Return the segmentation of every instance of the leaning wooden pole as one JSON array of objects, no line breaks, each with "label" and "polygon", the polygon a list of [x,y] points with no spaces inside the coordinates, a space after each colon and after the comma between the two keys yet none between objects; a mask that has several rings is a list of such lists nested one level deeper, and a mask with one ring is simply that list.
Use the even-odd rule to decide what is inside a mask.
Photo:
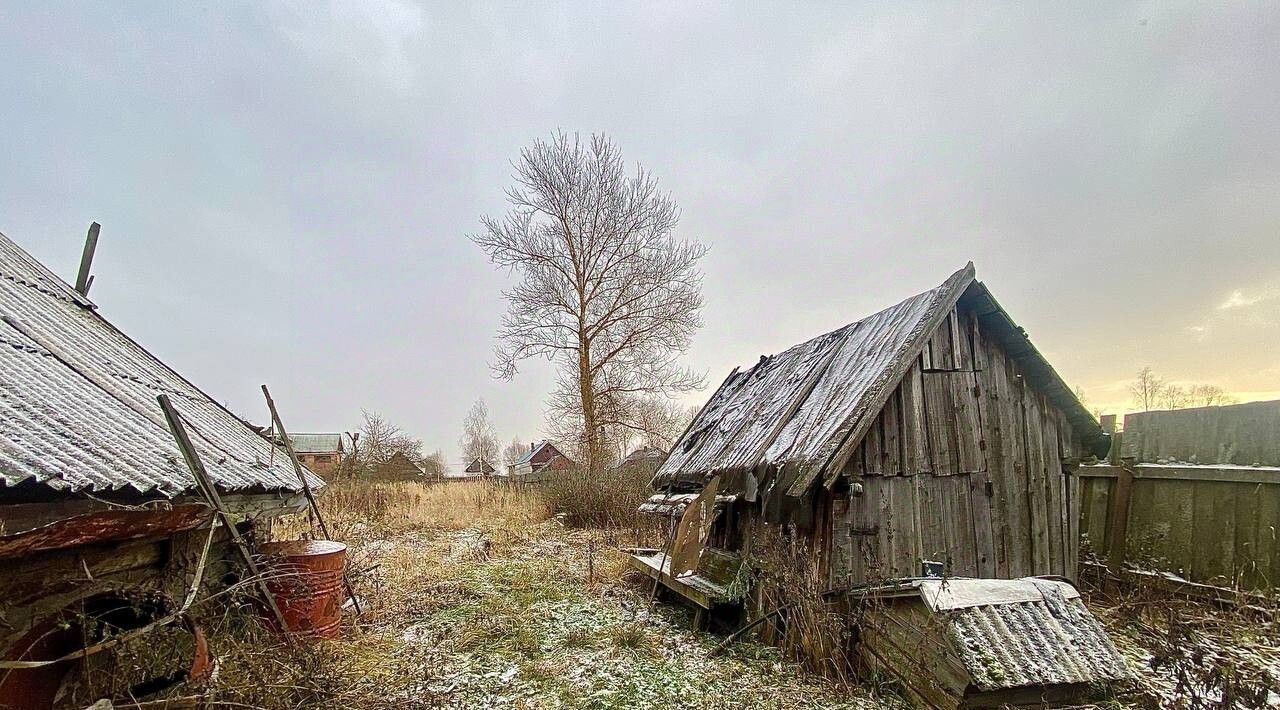
[{"label": "leaning wooden pole", "polygon": [[[323,536],[328,540],[332,540],[312,490],[283,424],[273,400],[265,383],[261,388],[269,408],[275,432],[277,432],[288,455]],[[363,614],[360,603],[346,574],[346,570],[344,565],[342,577],[345,588],[352,602],[357,615]]]},{"label": "leaning wooden pole", "polygon": [[239,532],[223,504],[219,494],[187,433],[180,416],[172,404],[167,394],[160,394],[157,399],[169,427],[205,501],[214,509],[222,523],[228,530],[233,542],[238,549],[257,584],[267,604],[279,625],[283,636],[292,643],[292,638],[284,616],[267,586],[265,579],[246,542]]}]

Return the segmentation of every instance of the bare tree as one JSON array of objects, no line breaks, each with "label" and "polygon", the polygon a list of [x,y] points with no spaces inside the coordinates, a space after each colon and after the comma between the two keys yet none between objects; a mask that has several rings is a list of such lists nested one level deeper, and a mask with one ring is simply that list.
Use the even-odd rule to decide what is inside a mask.
[{"label": "bare tree", "polygon": [[1181,409],[1187,407],[1191,400],[1188,390],[1176,384],[1168,383],[1161,388],[1159,395],[1160,406],[1168,410]]},{"label": "bare tree", "polygon": [[489,411],[483,399],[478,399],[473,404],[463,421],[463,432],[459,442],[464,460],[468,462],[479,459],[483,471],[486,465],[492,466],[499,463],[499,452],[500,446],[489,418]]},{"label": "bare tree", "polygon": [[594,135],[585,146],[578,137],[557,133],[548,141],[537,140],[513,163],[515,184],[505,192],[512,210],[502,218],[483,217],[481,233],[471,237],[496,265],[519,272],[521,282],[504,293],[509,306],[498,332],[495,373],[506,380],[515,376],[520,361],[543,356],[559,364],[561,376],[549,407],[552,422],[574,413],[587,469],[595,472],[602,468],[604,427],[617,424],[622,400],[629,396],[687,391],[701,386],[703,378],[678,365],[677,359],[689,346],[692,335],[701,324],[701,274],[695,265],[706,252],[705,245],[673,236],[679,216],[676,204],[643,167],[628,176],[619,149],[604,135]]},{"label": "bare tree", "polygon": [[363,421],[354,458],[358,465],[366,468],[385,464],[397,453],[402,453],[416,464],[420,465],[423,459],[421,440],[411,436],[386,419],[379,413],[361,409]]},{"label": "bare tree", "polygon": [[1236,398],[1230,395],[1220,386],[1207,384],[1200,384],[1191,386],[1189,392],[1190,406],[1220,406],[1236,403]]},{"label": "bare tree", "polygon": [[1135,406],[1144,411],[1149,411],[1157,407],[1161,393],[1165,387],[1165,382],[1147,365],[1137,373],[1137,379],[1129,385]]},{"label": "bare tree", "polygon": [[503,462],[508,465],[514,464],[530,452],[530,445],[521,441],[520,437],[516,437],[503,449]]},{"label": "bare tree", "polygon": [[426,476],[430,478],[441,478],[447,470],[445,455],[442,451],[438,449],[423,458],[421,465]]}]

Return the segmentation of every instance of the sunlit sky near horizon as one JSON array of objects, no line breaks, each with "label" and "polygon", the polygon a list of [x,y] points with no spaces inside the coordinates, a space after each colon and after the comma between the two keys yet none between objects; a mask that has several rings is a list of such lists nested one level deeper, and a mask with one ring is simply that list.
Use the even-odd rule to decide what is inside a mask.
[{"label": "sunlit sky near horizon", "polygon": [[552,369],[532,361],[512,383],[492,379],[488,366],[509,280],[467,238],[484,214],[502,214],[512,159],[522,146],[555,130],[609,133],[627,158],[651,170],[682,207],[680,234],[706,241],[704,320],[686,363],[709,374],[707,389],[686,399],[700,404],[729,371],[932,287],[967,261],[1069,384],[1083,388],[1089,407],[1118,412],[1131,407],[1127,385],[1143,365],[1176,382],[1217,384],[1243,400],[1280,399],[1280,10],[1275,3],[1106,3],[966,5],[464,4],[378,0],[371,2],[0,4],[0,153],[0,230],[71,281],[89,221],[103,224],[92,295],[104,315],[207,391],[250,420],[266,421],[258,384],[268,383],[294,431],[353,430],[362,407],[377,410],[456,462],[461,420],[476,397],[487,399],[500,438],[539,439]]}]

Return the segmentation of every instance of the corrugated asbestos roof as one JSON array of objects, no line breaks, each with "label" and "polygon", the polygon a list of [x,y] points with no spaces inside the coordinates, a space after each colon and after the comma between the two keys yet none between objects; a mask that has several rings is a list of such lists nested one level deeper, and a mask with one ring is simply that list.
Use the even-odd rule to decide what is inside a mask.
[{"label": "corrugated asbestos roof", "polygon": [[745,373],[735,368],[712,396],[655,475],[654,484],[660,487],[675,481],[695,485],[716,473],[750,471],[761,465],[793,468],[798,475],[789,493],[800,496],[821,473],[839,469],[838,456],[858,442],[942,318],[965,293],[978,300],[998,335],[1019,348],[1013,354],[1071,419],[1086,434],[1101,429],[1057,375],[976,279],[972,263],[951,275],[941,286],[917,295],[863,319],[790,348],[777,355],[763,358]]},{"label": "corrugated asbestos roof", "polygon": [[1124,659],[1111,642],[1099,621],[1091,615],[1077,595],[1064,594],[1059,583],[1028,579],[1042,592],[1042,600],[1016,603],[995,603],[946,612],[949,635],[974,684],[983,691],[1029,686],[1086,683],[1123,679],[1129,675]]},{"label": "corrugated asbestos roof", "polygon": [[289,438],[296,453],[331,453],[343,451],[342,441],[343,435],[339,433],[300,433],[298,434],[290,434]]},{"label": "corrugated asbestos roof", "polygon": [[[0,234],[0,391],[0,489],[34,480],[58,491],[131,489],[140,493],[156,492],[171,497],[194,488],[194,482],[163,419],[156,397],[166,392],[187,424],[192,439],[214,482],[226,490],[300,490],[300,485],[286,454],[103,319],[89,302],[4,235]],[[322,487],[324,482],[309,473],[311,486]]]}]

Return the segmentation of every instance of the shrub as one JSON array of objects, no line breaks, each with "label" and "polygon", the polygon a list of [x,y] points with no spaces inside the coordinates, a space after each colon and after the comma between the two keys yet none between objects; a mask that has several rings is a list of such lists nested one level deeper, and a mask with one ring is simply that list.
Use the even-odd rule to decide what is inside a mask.
[{"label": "shrub", "polygon": [[651,473],[646,470],[626,469],[593,474],[576,467],[550,475],[541,485],[547,501],[556,512],[564,514],[566,524],[575,527],[591,527],[621,529],[646,530],[654,525],[653,516],[638,513],[638,508],[651,494]]}]

